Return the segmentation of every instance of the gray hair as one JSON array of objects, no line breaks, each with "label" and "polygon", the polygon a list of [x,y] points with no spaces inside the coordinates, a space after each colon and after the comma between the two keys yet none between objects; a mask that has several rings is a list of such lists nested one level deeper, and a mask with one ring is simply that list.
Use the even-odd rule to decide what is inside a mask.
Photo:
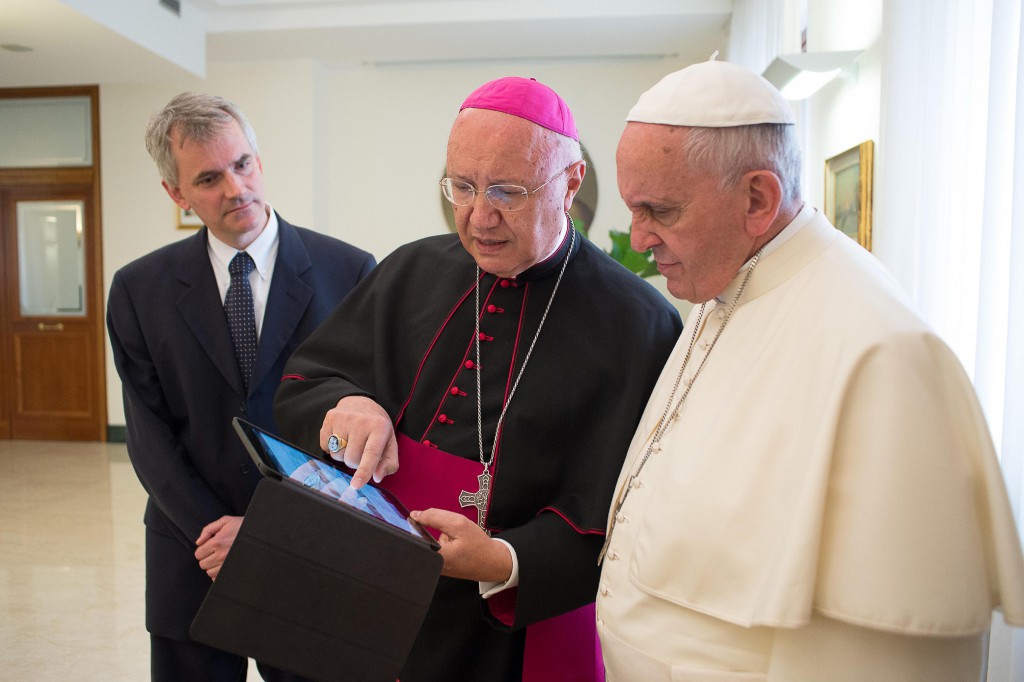
[{"label": "gray hair", "polygon": [[542,162],[547,168],[547,173],[553,173],[572,164],[584,159],[581,144],[576,140],[556,132],[545,129],[542,132],[541,142],[538,148]]},{"label": "gray hair", "polygon": [[581,144],[576,140],[557,133],[554,136],[556,141],[554,154],[559,161],[560,165],[567,166],[583,159],[583,154]]},{"label": "gray hair", "polygon": [[255,155],[259,154],[254,130],[240,109],[230,101],[221,97],[202,93],[186,92],[175,96],[165,107],[150,118],[147,124],[145,135],[146,148],[156,164],[163,180],[172,187],[179,186],[177,165],[172,150],[171,134],[177,133],[179,144],[187,140],[205,142],[215,138],[232,120],[237,121]]},{"label": "gray hair", "polygon": [[762,124],[715,128],[690,128],[682,149],[689,163],[694,167],[720,178],[722,189],[733,187],[745,173],[755,170],[770,170],[779,177],[782,187],[782,202],[787,203],[800,201],[800,187],[801,155],[793,124]]}]

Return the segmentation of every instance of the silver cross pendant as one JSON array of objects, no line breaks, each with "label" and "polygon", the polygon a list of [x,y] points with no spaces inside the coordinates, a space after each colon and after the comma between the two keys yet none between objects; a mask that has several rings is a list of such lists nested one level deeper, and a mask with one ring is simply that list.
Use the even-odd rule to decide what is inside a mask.
[{"label": "silver cross pendant", "polygon": [[478,524],[480,528],[487,532],[484,523],[488,501],[491,476],[486,466],[484,470],[477,478],[479,485],[478,491],[474,493],[467,491],[461,491],[459,498],[460,506],[465,507],[475,506],[477,508]]}]

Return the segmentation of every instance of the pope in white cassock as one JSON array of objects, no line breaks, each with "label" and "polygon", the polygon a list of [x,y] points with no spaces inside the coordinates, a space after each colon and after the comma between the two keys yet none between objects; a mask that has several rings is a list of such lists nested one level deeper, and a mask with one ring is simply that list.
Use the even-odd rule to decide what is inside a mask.
[{"label": "pope in white cassock", "polygon": [[672,73],[643,95],[629,113],[617,154],[619,191],[632,212],[632,246],[652,252],[672,294],[696,304],[653,392],[624,462],[609,520],[596,610],[608,680],[679,681],[977,681],[981,670],[983,641],[994,608],[1001,607],[1007,623],[1024,625],[1024,559],[992,443],[970,382],[952,352],[918,316],[880,263],[799,197],[800,160],[790,107],[766,80],[738,66],[712,60]]}]

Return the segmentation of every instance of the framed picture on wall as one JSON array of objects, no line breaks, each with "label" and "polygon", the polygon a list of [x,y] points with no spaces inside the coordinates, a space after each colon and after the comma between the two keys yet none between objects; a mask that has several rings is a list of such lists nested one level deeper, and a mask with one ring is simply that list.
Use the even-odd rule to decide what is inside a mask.
[{"label": "framed picture on wall", "polygon": [[177,210],[178,214],[177,225],[178,229],[196,229],[203,226],[203,222],[191,209],[183,209],[179,207]]},{"label": "framed picture on wall", "polygon": [[873,141],[868,140],[825,161],[825,198],[824,205],[825,213],[834,226],[855,240],[866,249],[871,250],[872,222]]}]

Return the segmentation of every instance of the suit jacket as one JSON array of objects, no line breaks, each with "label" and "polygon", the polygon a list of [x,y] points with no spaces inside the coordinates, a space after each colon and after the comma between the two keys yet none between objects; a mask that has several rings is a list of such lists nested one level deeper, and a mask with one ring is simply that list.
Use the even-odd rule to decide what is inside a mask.
[{"label": "suit jacket", "polygon": [[279,247],[249,390],[244,392],[223,307],[208,254],[208,233],[205,227],[193,236],[157,250],[123,267],[114,276],[109,296],[107,321],[116,366],[122,382],[128,451],[136,473],[149,495],[145,518],[147,529],[147,627],[152,634],[187,640],[189,626],[211,582],[192,555],[202,527],[224,515],[243,515],[260,477],[230,423],[236,415],[274,432],[272,401],[288,356],[376,264],[372,255],[333,238],[289,224],[279,217]]}]

